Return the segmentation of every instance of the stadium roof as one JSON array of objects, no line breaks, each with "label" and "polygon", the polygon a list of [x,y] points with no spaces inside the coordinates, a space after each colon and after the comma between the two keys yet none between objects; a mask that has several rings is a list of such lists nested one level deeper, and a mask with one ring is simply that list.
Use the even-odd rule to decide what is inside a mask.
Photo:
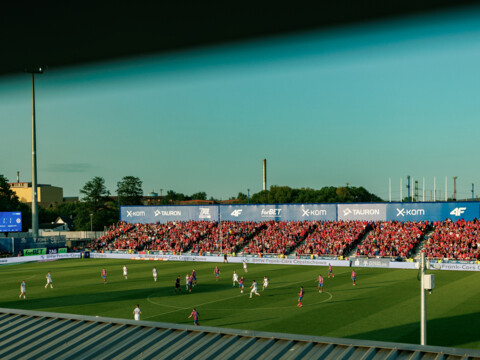
[{"label": "stadium roof", "polygon": [[199,327],[166,323],[153,322],[19,310],[0,308],[0,359],[156,359],[252,359],[361,359],[365,360],[386,359],[480,359],[480,350],[474,350],[378,342],[250,331],[208,327]]},{"label": "stadium roof", "polygon": [[300,2],[262,1],[247,2],[203,1],[136,1],[89,1],[75,2],[63,1],[35,2],[28,6],[22,1],[3,1],[0,7],[0,39],[4,56],[0,57],[0,75],[20,73],[25,69],[46,65],[53,68],[148,54],[169,52],[189,48],[316,29],[440,10],[448,10],[475,2],[471,0],[349,0],[327,1],[309,0]]}]

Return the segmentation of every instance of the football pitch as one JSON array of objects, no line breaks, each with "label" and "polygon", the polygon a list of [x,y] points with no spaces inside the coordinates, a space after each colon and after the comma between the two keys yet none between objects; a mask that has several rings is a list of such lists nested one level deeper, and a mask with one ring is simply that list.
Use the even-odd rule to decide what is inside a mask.
[{"label": "football pitch", "polygon": [[[357,285],[353,286],[350,278],[351,268],[333,268],[335,278],[327,278],[327,268],[314,266],[268,265],[248,265],[248,273],[243,273],[242,264],[223,264],[188,262],[135,261],[96,259],[81,259],[0,266],[0,276],[3,285],[0,294],[0,307],[132,319],[134,306],[139,303],[142,313],[141,320],[189,324],[194,323],[188,317],[195,306],[200,313],[199,325],[253,330],[419,344],[420,332],[420,291],[417,271],[384,269],[357,268]],[[480,349],[480,272],[435,271],[435,291],[427,297],[427,311],[428,323],[427,344],[432,345]],[[185,275],[190,273],[195,267],[198,283],[191,293],[185,292]],[[246,279],[245,293],[241,294],[238,286],[232,288],[232,275],[234,270]],[[306,289],[302,309],[296,306],[300,285]],[[249,297],[252,280],[258,281],[260,296]],[[20,284],[23,279],[27,284],[27,299],[19,300]],[[182,293],[175,296],[174,287],[176,276],[181,277]],[[319,294],[316,280],[320,273],[324,278],[324,292]],[[45,288],[47,271],[52,273],[53,288]],[[100,274],[103,267],[108,271],[108,283],[104,284]],[[262,292],[262,282],[265,275],[271,280],[268,288]],[[221,269],[220,278],[217,283],[213,270],[216,264]],[[153,282],[152,271],[154,265],[158,271],[158,282]],[[128,266],[128,279],[123,279],[122,266]]]}]

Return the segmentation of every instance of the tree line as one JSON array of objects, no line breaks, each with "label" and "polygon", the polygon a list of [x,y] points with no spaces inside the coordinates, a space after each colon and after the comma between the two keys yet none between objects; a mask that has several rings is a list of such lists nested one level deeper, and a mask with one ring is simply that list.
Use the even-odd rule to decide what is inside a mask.
[{"label": "tree line", "polygon": [[[144,196],[142,188],[143,182],[136,176],[125,176],[118,182],[115,194],[117,198],[115,199],[105,185],[105,180],[101,177],[96,177],[86,182],[80,191],[81,197],[79,201],[59,203],[47,208],[39,207],[39,223],[52,223],[59,217],[72,219],[75,230],[83,231],[88,230],[101,230],[118,221],[119,217],[119,206],[124,205],[143,205]],[[286,203],[325,203],[348,202],[383,202],[381,198],[369,192],[363,187],[346,186],[342,187],[324,187],[318,190],[309,188],[293,188],[286,186],[278,186],[274,185],[268,190],[258,192],[248,196],[241,192],[235,197],[228,199],[239,204]],[[31,209],[27,204],[20,202],[14,191],[10,189],[7,178],[0,174],[0,211],[21,211],[23,231],[27,231],[31,226]],[[204,191],[188,195],[170,190],[165,195],[160,197],[159,204],[164,205],[174,205],[183,201],[194,200],[207,200],[207,195]],[[211,196],[209,200],[215,203],[221,202]]]}]

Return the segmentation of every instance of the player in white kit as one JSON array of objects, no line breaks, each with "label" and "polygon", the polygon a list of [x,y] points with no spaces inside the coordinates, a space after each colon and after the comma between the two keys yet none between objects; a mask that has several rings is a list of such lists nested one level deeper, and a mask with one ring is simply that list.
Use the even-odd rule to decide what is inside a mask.
[{"label": "player in white kit", "polygon": [[265,276],[264,277],[262,291],[266,289],[269,283],[269,279]]},{"label": "player in white kit", "polygon": [[250,298],[252,298],[252,294],[254,293],[256,295],[260,296],[260,295],[257,290],[257,282],[254,280],[250,288],[252,289],[250,293]]},{"label": "player in white kit", "polygon": [[244,272],[248,272],[247,268],[247,264],[245,260],[243,260],[243,266]]},{"label": "player in white kit", "polygon": [[133,311],[134,316],[134,320],[135,320],[139,321],[140,319],[140,315],[142,314],[141,309],[140,309],[138,304],[137,304],[135,309]]},{"label": "player in white kit", "polygon": [[238,275],[234,270],[233,275],[233,286],[231,287],[235,287],[235,283],[238,283],[239,282]]},{"label": "player in white kit", "polygon": [[156,267],[153,267],[152,273],[153,275],[154,281],[157,282],[157,275],[158,275]]},{"label": "player in white kit", "polygon": [[125,264],[123,267],[123,275],[125,279],[128,279],[127,274],[128,276],[128,270]]},{"label": "player in white kit", "polygon": [[19,298],[21,298],[23,294],[23,298],[26,299],[26,284],[25,280],[23,280],[20,287],[21,291],[20,296],[19,294]]},{"label": "player in white kit", "polygon": [[51,274],[49,271],[46,276],[47,282],[45,286],[46,289],[48,286],[49,284],[51,288],[53,288],[52,277],[51,279]]}]

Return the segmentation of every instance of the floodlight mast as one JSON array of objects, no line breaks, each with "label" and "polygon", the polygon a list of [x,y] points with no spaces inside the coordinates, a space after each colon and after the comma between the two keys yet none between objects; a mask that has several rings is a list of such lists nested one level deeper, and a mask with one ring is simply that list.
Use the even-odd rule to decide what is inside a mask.
[{"label": "floodlight mast", "polygon": [[426,301],[424,284],[425,270],[425,254],[423,251],[421,254],[420,272],[421,280],[421,335],[421,339],[420,344],[422,345],[426,345],[427,333],[426,309]]},{"label": "floodlight mast", "polygon": [[33,67],[35,68],[26,69],[25,71],[31,74],[32,86],[32,236],[36,242],[39,235],[38,208],[37,185],[37,170],[36,147],[36,124],[35,101],[35,74],[42,74],[44,71],[44,67]]}]

